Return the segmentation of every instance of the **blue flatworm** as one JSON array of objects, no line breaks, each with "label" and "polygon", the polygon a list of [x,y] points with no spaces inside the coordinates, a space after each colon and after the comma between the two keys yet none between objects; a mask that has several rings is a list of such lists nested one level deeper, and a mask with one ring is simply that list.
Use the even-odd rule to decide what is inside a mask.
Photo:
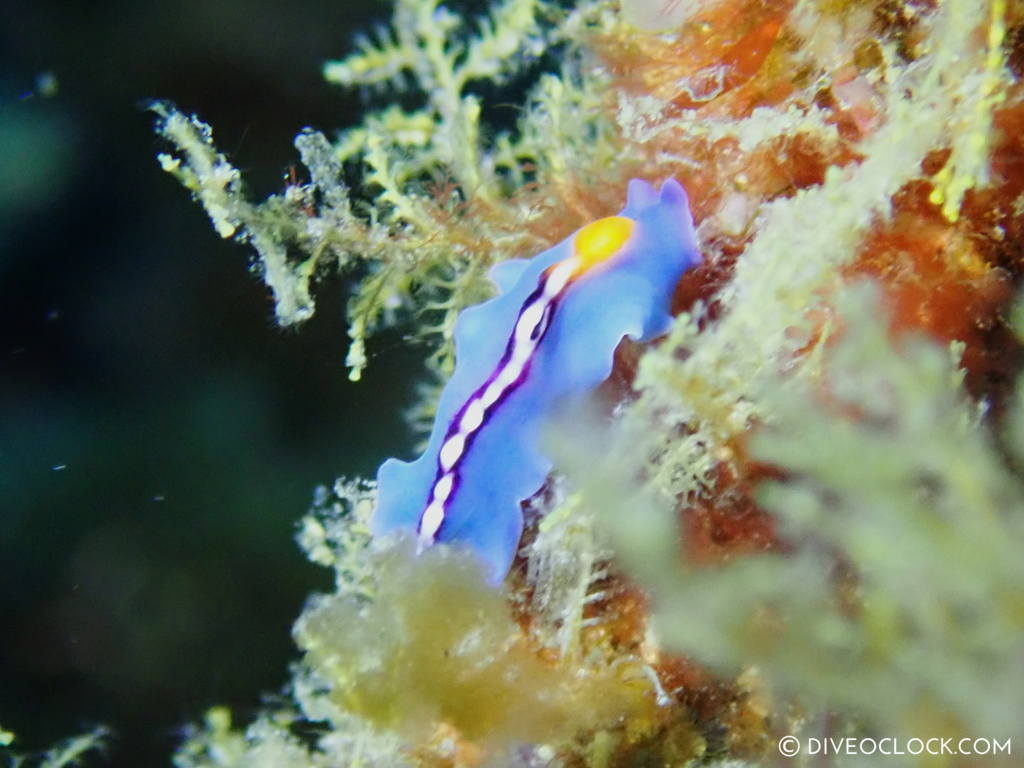
[{"label": "blue flatworm", "polygon": [[667,180],[658,191],[642,180],[629,183],[627,203],[619,215],[593,221],[562,242],[528,260],[509,260],[496,265],[489,274],[500,290],[499,296],[461,312],[455,327],[456,367],[440,398],[431,436],[423,456],[410,463],[389,459],[378,472],[379,500],[371,523],[376,536],[402,527],[416,531],[420,549],[436,542],[453,542],[469,546],[482,559],[492,584],[502,581],[515,555],[523,526],[521,502],[539,491],[553,466],[540,448],[541,427],[566,400],[587,394],[610,375],[615,348],[625,336],[644,342],[664,333],[671,323],[670,302],[680,276],[699,261],[686,193],[675,180]]}]

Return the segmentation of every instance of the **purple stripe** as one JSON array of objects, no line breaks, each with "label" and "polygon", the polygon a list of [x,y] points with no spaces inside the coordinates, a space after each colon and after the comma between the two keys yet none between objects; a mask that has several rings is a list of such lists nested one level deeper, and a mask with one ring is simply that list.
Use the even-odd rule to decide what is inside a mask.
[{"label": "purple stripe", "polygon": [[[505,388],[499,398],[486,409],[480,426],[466,436],[462,452],[449,471],[453,476],[452,488],[442,506],[445,515],[433,538],[438,538],[446,522],[446,513],[456,494],[460,481],[459,465],[470,449],[477,434],[485,429],[491,417],[506,399],[521,386],[528,376],[533,357],[537,352],[551,324],[556,308],[565,292],[574,281],[570,280],[548,303],[537,326],[531,334],[531,340],[536,339],[536,344],[530,358],[524,365],[521,374]],[[522,304],[514,322],[502,357],[490,376],[466,400],[449,423],[449,427],[441,444],[441,449],[459,431],[458,426],[470,403],[479,398],[509,364],[515,348],[515,330],[525,310],[541,297],[551,272],[557,267],[558,262],[542,274],[537,286]],[[439,452],[437,470],[423,510],[431,503],[436,485],[446,473],[442,467]],[[422,529],[422,512],[417,530]]]}]

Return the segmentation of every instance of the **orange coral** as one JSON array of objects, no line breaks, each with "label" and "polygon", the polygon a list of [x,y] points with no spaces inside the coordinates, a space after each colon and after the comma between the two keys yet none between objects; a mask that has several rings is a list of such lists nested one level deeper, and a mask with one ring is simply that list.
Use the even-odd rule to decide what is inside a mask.
[{"label": "orange coral", "polygon": [[[747,83],[759,73],[777,40],[793,0],[755,0],[746,2],[717,2],[705,7],[669,40],[654,37],[608,38],[598,40],[596,46],[622,87],[631,91],[648,94],[681,108],[695,108],[713,105],[715,109],[721,109],[724,95]],[[780,82],[775,82],[771,94],[775,101],[785,95]],[[756,98],[737,99],[750,108]]]},{"label": "orange coral", "polygon": [[741,554],[772,550],[778,547],[773,519],[755,503],[752,492],[754,485],[765,476],[773,475],[769,468],[747,466],[742,476],[730,464],[717,465],[714,474],[714,487],[694,503],[686,505],[681,510],[685,548],[688,561],[697,565],[705,565],[723,561]]}]

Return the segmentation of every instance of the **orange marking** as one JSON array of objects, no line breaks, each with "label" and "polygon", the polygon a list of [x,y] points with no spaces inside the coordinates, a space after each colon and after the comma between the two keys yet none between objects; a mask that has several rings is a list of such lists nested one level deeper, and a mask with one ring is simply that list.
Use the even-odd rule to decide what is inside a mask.
[{"label": "orange marking", "polygon": [[614,216],[600,219],[589,224],[579,231],[573,241],[574,256],[580,263],[575,275],[580,275],[617,254],[632,234],[637,223],[628,217]]}]

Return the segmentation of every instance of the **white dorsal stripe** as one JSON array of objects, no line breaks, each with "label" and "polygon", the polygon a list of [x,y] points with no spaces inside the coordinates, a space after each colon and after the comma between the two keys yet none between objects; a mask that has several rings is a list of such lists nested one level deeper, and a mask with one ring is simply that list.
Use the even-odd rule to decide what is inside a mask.
[{"label": "white dorsal stripe", "polygon": [[515,328],[514,337],[516,346],[529,343],[531,335],[543,317],[547,302],[538,300],[525,309],[521,314]]},{"label": "white dorsal stripe", "polygon": [[440,451],[439,458],[442,470],[446,472],[452,468],[461,456],[465,445],[465,436],[460,433],[456,433],[445,442]]},{"label": "white dorsal stripe", "polygon": [[573,258],[562,261],[550,274],[544,286],[544,295],[548,298],[553,298],[559,294],[566,286],[576,269],[578,260]]},{"label": "white dorsal stripe", "polygon": [[451,492],[454,482],[454,475],[450,472],[443,475],[437,482],[434,487],[433,496],[435,502],[444,504]]},{"label": "white dorsal stripe", "polygon": [[509,387],[521,374],[526,361],[529,357],[528,353],[524,354],[518,349],[516,349],[512,358],[502,370],[495,382],[501,385],[503,391]]},{"label": "white dorsal stripe", "polygon": [[485,408],[488,408],[496,402],[501,396],[505,388],[495,379],[487,388],[481,398],[481,402]]},{"label": "white dorsal stripe", "polygon": [[480,398],[476,398],[469,403],[460,422],[460,431],[467,434],[475,432],[482,424],[485,414],[485,407]]},{"label": "white dorsal stripe", "polygon": [[419,536],[421,544],[431,544],[444,519],[445,514],[442,504],[435,501],[428,505],[421,518],[420,525],[420,532]]},{"label": "white dorsal stripe", "polygon": [[533,355],[537,345],[533,342],[526,342],[515,347],[508,367],[517,369],[515,373],[517,377]]},{"label": "white dorsal stripe", "polygon": [[522,374],[539,346],[539,339],[533,338],[541,324],[547,321],[545,316],[552,308],[552,304],[568,285],[576,271],[579,262],[578,258],[569,258],[559,263],[548,273],[539,296],[521,309],[511,335],[511,349],[503,365],[493,373],[493,378],[481,394],[473,397],[465,406],[456,431],[448,436],[440,450],[438,459],[441,475],[433,486],[430,499],[420,518],[418,544],[420,549],[432,545],[446,515],[446,506],[454,489],[456,473],[455,467],[464,456],[468,440],[483,426],[489,410],[513,385]]}]

